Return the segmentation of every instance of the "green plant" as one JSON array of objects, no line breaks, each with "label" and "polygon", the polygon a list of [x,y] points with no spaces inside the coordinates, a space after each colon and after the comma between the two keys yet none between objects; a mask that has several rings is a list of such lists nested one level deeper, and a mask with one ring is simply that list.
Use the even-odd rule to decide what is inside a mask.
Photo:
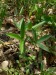
[{"label": "green plant", "polygon": [[56,68],[54,66],[53,68],[49,68],[45,71],[42,72],[41,75],[43,74],[44,75],[56,75],[55,72]]},{"label": "green plant", "polygon": [[7,75],[19,75],[19,71],[18,70],[14,68],[11,68],[6,71]]},{"label": "green plant", "polygon": [[[23,54],[25,49],[25,45],[24,47],[25,43],[25,37],[24,39],[25,35],[25,24],[24,19],[21,19],[19,27],[20,26],[21,26],[20,29],[20,34],[8,33],[7,35],[11,37],[11,38],[15,38],[19,40],[20,40],[20,53]],[[17,25],[16,26],[19,28]]]},{"label": "green plant", "polygon": [[[51,35],[45,35],[39,38],[38,40],[38,36],[40,35],[38,33],[39,32],[38,29],[41,29],[41,27],[47,22],[44,21],[34,25],[34,27],[29,19],[27,23],[24,22],[24,19],[21,19],[19,23],[16,23],[16,25],[15,25],[18,29],[20,29],[20,34],[15,34],[15,33],[7,33],[8,36],[10,36],[12,38],[18,39],[20,41],[19,47],[20,47],[20,52],[21,54],[24,54],[24,57],[26,57],[25,55],[27,49],[25,48],[25,43],[28,38],[26,37],[26,33],[29,29],[33,35],[33,37],[32,37],[33,39],[32,39],[33,41],[31,43],[34,44],[35,46],[39,46],[40,49],[40,51],[39,51],[39,59],[41,60],[39,61],[41,65],[41,73],[43,70],[44,67],[43,66],[44,65],[42,61],[42,50],[45,50],[46,52],[53,53],[52,51],[50,51],[50,48],[46,46],[45,44],[42,42],[47,41],[49,38],[52,38],[52,36]],[[24,59],[30,60],[30,59],[28,59],[28,57]],[[31,58],[30,56],[29,58]],[[32,57],[33,58],[33,56]],[[31,26],[30,26],[31,25]],[[30,37],[29,37],[30,38]],[[30,39],[31,40],[31,39]]]},{"label": "green plant", "polygon": [[[25,48],[24,49],[25,46],[24,45],[25,41],[24,36],[26,35],[25,32],[25,31],[30,29],[31,30],[32,30],[34,35],[33,38],[36,44],[38,44],[40,48],[45,49],[43,50],[49,51],[47,47],[43,44],[41,43],[44,41],[50,38],[52,36],[48,35],[45,35],[39,39],[37,39],[37,32],[38,28],[42,28],[41,27],[45,22],[46,21],[40,22],[40,23],[33,26],[30,27],[32,28],[29,27],[31,23],[30,24],[30,20],[27,27],[25,24],[24,19],[20,19],[22,20],[18,23],[20,24],[16,24],[17,28],[21,29],[20,30],[20,34],[18,35],[19,34],[9,33],[7,35],[13,38],[15,38],[19,40],[20,40],[20,49],[21,55],[23,53]],[[37,41],[37,42],[36,43],[36,41]]]},{"label": "green plant", "polygon": [[[56,10],[55,12],[56,8],[56,1],[54,0],[16,0],[12,1],[14,0],[10,0],[9,1],[13,2],[11,3],[12,5],[14,11],[14,7],[15,9],[14,15],[18,16],[22,16],[23,14],[23,17],[28,18],[32,17],[30,16],[35,16],[35,18],[32,24],[31,20],[30,22],[30,18],[27,22],[27,19],[25,23],[24,19],[22,19],[18,22],[15,22],[15,27],[17,27],[17,28],[20,32],[19,34],[11,33],[7,33],[8,36],[12,38],[14,38],[18,40],[19,40],[20,44],[19,42],[19,49],[20,53],[18,54],[19,56],[18,65],[20,69],[23,65],[24,70],[25,68],[26,75],[34,75],[33,71],[29,70],[32,69],[32,64],[33,65],[35,66],[33,67],[37,66],[38,69],[38,63],[40,63],[40,68],[41,72],[40,75],[52,75],[56,72],[54,72],[54,68],[49,68],[45,70],[43,70],[44,68],[43,57],[42,59],[43,53],[41,52],[44,52],[56,55]],[[1,26],[3,21],[6,14],[6,3],[8,3],[8,0],[6,0],[5,0],[4,4],[3,2],[2,4],[0,0],[0,26]],[[37,57],[36,54],[34,56],[33,53],[31,55],[32,50],[33,52],[32,48],[31,50],[28,50],[26,46],[25,47],[25,42],[30,42],[30,46],[32,43],[34,46],[39,47],[38,57],[37,59],[41,59],[40,60],[36,60],[36,58]],[[18,75],[20,74],[18,70],[13,68],[9,69],[8,70],[9,75]],[[45,29],[50,29],[50,33],[48,30],[49,34],[42,35],[42,30],[44,34],[44,30],[47,30]],[[26,35],[26,34],[28,31],[32,33],[32,37]],[[52,13],[50,14],[49,8],[50,9],[52,10]],[[23,64],[19,61],[21,60],[22,62],[22,60],[24,61]],[[1,43],[3,44],[5,42],[1,41],[0,42]],[[30,57],[29,54],[26,54],[29,52],[30,54]],[[15,7],[14,6],[15,4]],[[33,68],[34,69],[36,68]]]},{"label": "green plant", "polygon": [[0,27],[1,29],[2,23],[6,14],[6,6],[8,6],[4,3],[6,2],[0,1]]}]

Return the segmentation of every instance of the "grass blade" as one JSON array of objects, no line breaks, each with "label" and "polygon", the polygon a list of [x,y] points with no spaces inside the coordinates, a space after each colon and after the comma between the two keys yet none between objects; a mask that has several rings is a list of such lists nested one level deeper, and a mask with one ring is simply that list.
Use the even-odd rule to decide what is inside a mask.
[{"label": "grass blade", "polygon": [[22,15],[23,11],[24,11],[24,7],[22,7],[19,13],[19,15]]},{"label": "grass blade", "polygon": [[41,22],[33,26],[32,25],[32,29],[36,29],[46,23],[45,22],[44,20],[43,22]]},{"label": "grass blade", "polygon": [[42,42],[47,40],[52,36],[50,35],[46,35],[42,36],[40,39],[39,38],[37,42],[41,43]]},{"label": "grass blade", "polygon": [[21,27],[23,23],[23,19],[22,19],[18,22],[16,22],[14,21],[15,26],[19,29],[21,29]]},{"label": "grass blade", "polygon": [[25,31],[25,23],[23,18],[22,21],[21,27],[20,36],[21,34],[21,39],[24,39]]},{"label": "grass blade", "polygon": [[21,39],[20,35],[13,33],[7,33],[6,35],[12,38],[14,38],[20,40]]},{"label": "grass blade", "polygon": [[20,43],[20,53],[23,54],[24,52],[24,46],[25,48],[24,44],[24,40],[21,40]]},{"label": "grass blade", "polygon": [[36,32],[33,28],[32,30],[33,38],[36,45],[36,43],[37,37]]},{"label": "grass blade", "polygon": [[37,43],[40,48],[48,52],[50,52],[48,47],[45,45],[41,43]]}]

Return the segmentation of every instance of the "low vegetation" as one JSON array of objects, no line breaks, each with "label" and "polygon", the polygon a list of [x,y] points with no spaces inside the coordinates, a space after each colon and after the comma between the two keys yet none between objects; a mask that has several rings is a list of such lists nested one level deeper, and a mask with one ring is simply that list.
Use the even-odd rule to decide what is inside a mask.
[{"label": "low vegetation", "polygon": [[0,38],[0,63],[1,61],[0,74],[3,75],[56,75],[56,1],[54,0],[13,0],[15,1],[11,0],[1,0],[0,3],[0,35],[1,33]]}]

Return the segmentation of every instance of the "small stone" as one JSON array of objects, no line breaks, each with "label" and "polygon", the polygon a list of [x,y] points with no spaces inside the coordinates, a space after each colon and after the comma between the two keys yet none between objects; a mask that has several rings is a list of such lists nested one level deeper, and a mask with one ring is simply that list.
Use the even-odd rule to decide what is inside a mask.
[{"label": "small stone", "polygon": [[0,74],[2,71],[2,69],[0,69]]},{"label": "small stone", "polygon": [[1,30],[4,31],[5,29],[5,27],[1,27]]},{"label": "small stone", "polygon": [[1,49],[0,51],[0,56],[4,55],[3,54],[3,51]]},{"label": "small stone", "polygon": [[9,62],[6,60],[1,63],[1,68],[4,70],[8,68]]},{"label": "small stone", "polygon": [[53,14],[53,9],[48,9],[48,14],[50,14],[48,15]]},{"label": "small stone", "polygon": [[21,70],[24,72],[25,71],[23,66],[22,68],[21,66]]}]

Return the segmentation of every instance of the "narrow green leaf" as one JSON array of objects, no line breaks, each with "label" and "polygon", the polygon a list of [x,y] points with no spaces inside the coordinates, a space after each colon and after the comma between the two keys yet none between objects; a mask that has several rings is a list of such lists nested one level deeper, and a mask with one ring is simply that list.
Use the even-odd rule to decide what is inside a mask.
[{"label": "narrow green leaf", "polygon": [[42,42],[47,40],[52,36],[50,35],[46,35],[42,36],[40,39],[39,38],[37,42],[41,43]]},{"label": "narrow green leaf", "polygon": [[35,9],[37,12],[38,9],[37,4],[35,4]]},{"label": "narrow green leaf", "polygon": [[36,45],[37,40],[36,42],[37,39],[36,30],[32,29],[33,38]]},{"label": "narrow green leaf", "polygon": [[32,29],[36,29],[46,23],[45,22],[44,20],[43,22],[41,22],[33,26],[32,25]]},{"label": "narrow green leaf", "polygon": [[24,40],[20,40],[20,53],[23,54],[24,52]]},{"label": "narrow green leaf", "polygon": [[18,22],[14,21],[15,28],[16,26],[19,30],[21,28],[20,23],[21,22]]},{"label": "narrow green leaf", "polygon": [[12,38],[14,38],[20,40],[21,39],[20,35],[13,33],[7,33],[6,35]]},{"label": "narrow green leaf", "polygon": [[24,10],[23,7],[22,7],[19,13],[19,15],[23,15],[22,14]]},{"label": "narrow green leaf", "polygon": [[2,26],[2,21],[4,21],[0,19],[0,30]]},{"label": "narrow green leaf", "polygon": [[19,29],[21,29],[21,27],[23,23],[23,19],[22,19],[18,22],[16,22],[14,21],[15,26]]},{"label": "narrow green leaf", "polygon": [[25,23],[23,18],[22,21],[21,27],[20,36],[21,34],[21,39],[24,39],[25,31]]},{"label": "narrow green leaf", "polygon": [[40,48],[48,52],[50,52],[48,47],[42,43],[37,43]]}]

